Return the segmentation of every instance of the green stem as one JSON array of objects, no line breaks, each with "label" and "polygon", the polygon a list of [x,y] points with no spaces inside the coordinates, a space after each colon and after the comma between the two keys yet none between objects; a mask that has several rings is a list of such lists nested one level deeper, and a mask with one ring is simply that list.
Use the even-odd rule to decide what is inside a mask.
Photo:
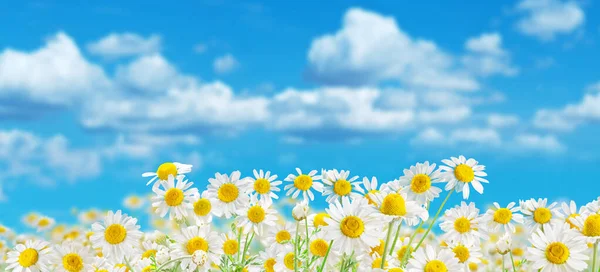
[{"label": "green stem", "polygon": [[406,245],[407,247],[404,255],[402,259],[401,265],[403,268],[405,264],[408,260],[409,255],[410,256],[412,249],[411,250],[411,245],[418,232],[419,228],[420,230],[421,228],[424,223],[424,221],[421,221],[421,222],[417,227],[414,232],[411,236],[407,245]]},{"label": "green stem", "polygon": [[436,213],[433,220],[429,226],[427,230],[416,246],[414,250],[415,251],[417,250],[426,238],[429,233],[435,224],[435,223],[440,215],[441,212],[446,203],[449,199],[452,194],[455,190],[456,189],[451,189],[453,190],[449,191],[446,197],[442,203],[440,207]]},{"label": "green stem", "polygon": [[512,251],[509,251],[510,255],[510,257],[513,269],[513,272],[516,272],[515,262],[514,261]]},{"label": "green stem", "polygon": [[596,260],[598,248],[598,242],[594,243],[593,249],[593,253],[592,264],[591,271],[597,271],[595,270],[596,264]]},{"label": "green stem", "polygon": [[252,232],[252,234],[249,240],[248,239],[248,234],[246,235],[246,239],[244,249],[242,256],[241,264],[242,262],[242,265],[245,261],[245,257],[251,242],[252,242],[254,236],[254,232]]},{"label": "green stem", "polygon": [[157,271],[161,271],[161,269],[165,268],[168,264],[178,261],[188,258],[191,258],[191,255],[188,255],[184,256],[174,259],[171,260],[166,262],[162,265],[155,270]]},{"label": "green stem", "polygon": [[328,247],[326,254],[324,257],[324,258],[320,267],[320,269],[318,269],[318,272],[322,272],[324,268],[325,264],[326,266],[326,261],[330,252],[332,246],[333,240],[331,240]]},{"label": "green stem", "polygon": [[309,234],[308,221],[307,217],[304,218],[305,222],[306,235],[306,253],[307,259],[305,263],[306,263],[306,271],[309,271],[309,261],[308,261],[310,241],[309,238]]},{"label": "green stem", "polygon": [[240,253],[241,237],[242,233],[241,228],[237,228],[237,234],[238,248],[236,259],[240,260],[239,259],[240,257]]},{"label": "green stem", "polygon": [[297,264],[298,258],[298,247],[299,241],[298,243],[299,231],[299,221],[297,221],[296,226],[296,231],[294,247],[294,271],[297,272],[298,270]]},{"label": "green stem", "polygon": [[393,228],[394,220],[393,220],[389,223],[387,236],[384,245],[384,249],[382,257],[382,260],[380,268],[383,269],[384,269],[386,259],[387,255],[387,250],[389,242],[390,236],[391,238],[391,233],[393,232]]},{"label": "green stem", "polygon": [[400,221],[398,228],[397,228],[395,236],[390,249],[389,253],[390,257],[392,255],[396,245],[397,241],[399,237],[400,232],[403,221]]}]

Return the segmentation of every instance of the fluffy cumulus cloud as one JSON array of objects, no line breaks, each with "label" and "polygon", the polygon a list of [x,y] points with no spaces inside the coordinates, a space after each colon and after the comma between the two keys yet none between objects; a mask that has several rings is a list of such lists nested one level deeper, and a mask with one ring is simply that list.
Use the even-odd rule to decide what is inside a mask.
[{"label": "fluffy cumulus cloud", "polygon": [[522,149],[528,150],[539,151],[543,151],[549,153],[560,153],[565,151],[566,147],[561,143],[558,140],[555,136],[551,135],[524,134],[523,134],[521,134],[516,136],[515,140],[516,146]]},{"label": "fluffy cumulus cloud", "polygon": [[215,59],[213,63],[213,68],[216,73],[223,74],[229,73],[238,68],[240,64],[239,63],[237,59],[232,55],[231,54],[227,54],[222,56]]},{"label": "fluffy cumulus cloud", "polygon": [[518,10],[524,13],[524,17],[517,22],[518,29],[524,34],[536,37],[543,40],[552,40],[556,35],[572,33],[584,24],[585,18],[584,12],[577,2],[573,1],[549,0],[522,0],[517,6]]},{"label": "fluffy cumulus cloud", "polygon": [[129,56],[144,55],[159,52],[161,47],[161,37],[157,35],[151,35],[147,37],[144,37],[134,33],[112,33],[93,43],[88,44],[87,48],[89,52],[95,55],[98,55],[109,58],[116,58]]},{"label": "fluffy cumulus cloud", "polygon": [[463,63],[472,73],[481,75],[482,76],[488,76],[496,74],[499,74],[507,76],[515,76],[518,72],[518,68],[514,67],[511,63],[510,55],[506,50],[502,48],[502,36],[498,33],[484,33],[479,36],[468,39],[465,44],[465,48],[469,53],[462,58]]},{"label": "fluffy cumulus cloud", "polygon": [[464,144],[469,147],[477,146],[494,147],[499,147],[502,143],[502,137],[495,129],[491,128],[470,127],[462,128],[454,128],[449,131],[445,131],[432,127],[428,127],[421,131],[412,138],[411,143],[415,145],[454,146]]},{"label": "fluffy cumulus cloud", "polygon": [[559,131],[569,131],[574,129],[578,126],[587,123],[600,121],[600,92],[591,92],[585,94],[580,102],[568,104],[562,108],[558,109],[541,109],[537,111],[533,121],[534,125],[540,128]]},{"label": "fluffy cumulus cloud", "polygon": [[511,115],[494,113],[487,116],[487,122],[490,127],[502,128],[507,127],[511,127],[519,123],[519,117],[515,115]]},{"label": "fluffy cumulus cloud", "polygon": [[127,65],[120,65],[116,71],[116,79],[121,86],[136,92],[153,94],[166,92],[167,88],[183,84],[194,80],[192,78],[180,74],[175,67],[171,64],[160,54],[152,54],[139,57]]}]

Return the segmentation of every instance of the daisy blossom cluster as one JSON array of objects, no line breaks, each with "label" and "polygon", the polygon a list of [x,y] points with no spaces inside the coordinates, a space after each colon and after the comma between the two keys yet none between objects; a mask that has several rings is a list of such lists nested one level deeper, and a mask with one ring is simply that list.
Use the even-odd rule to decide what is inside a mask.
[{"label": "daisy blossom cluster", "polygon": [[[232,272],[259,271],[388,271],[392,272],[545,271],[599,271],[597,255],[600,238],[600,198],[582,206],[572,202],[551,202],[547,199],[531,199],[508,203],[495,203],[485,209],[468,200],[473,191],[482,195],[488,181],[485,166],[474,159],[460,156],[440,161],[441,165],[427,162],[417,163],[401,172],[397,179],[382,183],[375,177],[359,177],[346,170],[297,170],[282,179],[271,171],[256,170],[249,176],[243,176],[241,172],[217,173],[208,180],[206,187],[200,190],[185,176],[193,170],[191,165],[173,162],[163,163],[156,171],[144,173],[150,193],[146,196],[130,195],[122,203],[131,215],[120,211],[72,210],[80,224],[73,226],[57,223],[53,218],[37,213],[23,215],[22,222],[34,232],[20,234],[0,223],[0,270],[20,272],[143,272],[222,271]],[[133,215],[148,212],[149,224],[143,228]],[[453,197],[462,199],[458,205],[451,208],[447,201]],[[326,202],[325,207],[319,210],[318,200]]]}]

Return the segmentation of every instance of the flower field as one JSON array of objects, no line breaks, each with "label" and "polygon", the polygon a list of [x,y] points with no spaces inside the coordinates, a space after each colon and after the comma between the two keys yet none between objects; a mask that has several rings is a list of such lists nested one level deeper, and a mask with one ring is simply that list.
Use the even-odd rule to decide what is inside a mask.
[{"label": "flower field", "polygon": [[[442,160],[440,164],[426,162],[413,165],[403,171],[396,180],[382,182],[373,177],[352,176],[348,170],[298,170],[282,179],[269,171],[257,170],[245,178],[238,170],[228,174],[216,173],[205,188],[198,188],[184,176],[192,171],[192,165],[173,162],[162,163],[155,171],[142,174],[151,197],[128,197],[123,203],[131,211],[148,211],[150,228],[121,210],[109,211],[89,210],[77,212],[79,226],[68,226],[44,215],[33,213],[24,216],[23,221],[31,230],[27,233],[18,233],[0,224],[0,270],[17,272],[58,271],[128,272],[173,271],[365,271],[449,272],[458,271],[599,271],[598,246],[600,239],[600,198],[587,203],[564,202],[558,203],[543,199],[516,200],[510,203],[496,203],[491,207],[478,207],[467,199],[474,193],[483,194],[488,180],[485,166],[474,159],[461,156]],[[317,197],[325,199],[329,206],[320,210],[312,205]],[[462,198],[462,202],[454,207],[445,204],[452,198]]]}]

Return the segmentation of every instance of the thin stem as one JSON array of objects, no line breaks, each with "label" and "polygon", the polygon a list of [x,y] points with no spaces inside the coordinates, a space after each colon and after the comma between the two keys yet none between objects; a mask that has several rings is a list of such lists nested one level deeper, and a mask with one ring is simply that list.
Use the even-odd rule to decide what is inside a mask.
[{"label": "thin stem", "polygon": [[240,251],[241,247],[240,249],[241,241],[241,228],[238,228],[237,230],[237,234],[238,238],[237,236],[238,240],[237,238],[238,244],[238,250],[236,256],[237,254],[236,259],[238,259],[239,261],[240,255]]},{"label": "thin stem", "polygon": [[296,231],[294,247],[294,271],[297,272],[298,270],[297,264],[298,258],[298,248],[299,226],[299,221],[297,221],[296,226]]},{"label": "thin stem", "polygon": [[245,261],[245,257],[251,242],[254,236],[254,232],[252,232],[252,234],[249,240],[248,239],[248,233],[246,236],[246,240],[242,257],[241,263],[243,264]]},{"label": "thin stem", "polygon": [[382,257],[381,265],[380,268],[383,269],[384,269],[386,259],[387,255],[387,250],[389,242],[389,240],[393,231],[393,226],[394,222],[393,220],[389,223],[387,236],[384,245],[384,251]]},{"label": "thin stem", "polygon": [[502,255],[502,271],[504,272],[506,271],[505,266],[505,255]]},{"label": "thin stem", "polygon": [[331,240],[328,247],[326,254],[323,259],[322,263],[319,270],[317,271],[321,272],[323,271],[325,264],[326,266],[326,261],[330,252],[332,246],[333,240]]},{"label": "thin stem", "polygon": [[392,255],[396,245],[397,241],[399,237],[400,232],[403,221],[400,221],[398,228],[397,228],[395,236],[390,249],[389,253],[390,257]]},{"label": "thin stem", "polygon": [[415,230],[413,234],[410,238],[408,244],[406,245],[407,247],[404,255],[402,259],[401,266],[403,266],[408,259],[409,255],[410,256],[412,249],[411,250],[411,245],[418,232],[418,231],[422,226],[424,223],[424,221],[421,221],[421,222]]},{"label": "thin stem", "polygon": [[456,189],[451,189],[453,190],[449,191],[446,197],[442,203],[440,207],[436,213],[433,220],[426,231],[421,239],[416,246],[414,250],[416,251],[420,246],[426,238],[429,233],[435,224],[435,223],[440,215],[441,212],[446,203],[449,199],[452,194],[455,190]]},{"label": "thin stem", "polygon": [[161,271],[161,269],[165,268],[168,264],[178,261],[188,258],[191,258],[191,255],[188,255],[184,256],[174,259],[171,260],[166,262],[162,265],[155,270],[157,271]]},{"label": "thin stem", "polygon": [[309,247],[310,246],[309,244],[310,242],[309,237],[308,220],[306,216],[304,219],[305,220],[306,238],[306,247],[307,261],[305,262],[306,264],[306,271],[309,271],[309,261],[308,263]]},{"label": "thin stem", "polygon": [[598,248],[598,242],[596,242],[595,244],[594,242],[593,251],[593,255],[592,262],[591,271],[597,271],[595,270],[596,264],[596,260]]},{"label": "thin stem", "polygon": [[509,251],[510,255],[510,257],[513,269],[513,272],[516,272],[515,262],[514,261],[512,251]]}]

